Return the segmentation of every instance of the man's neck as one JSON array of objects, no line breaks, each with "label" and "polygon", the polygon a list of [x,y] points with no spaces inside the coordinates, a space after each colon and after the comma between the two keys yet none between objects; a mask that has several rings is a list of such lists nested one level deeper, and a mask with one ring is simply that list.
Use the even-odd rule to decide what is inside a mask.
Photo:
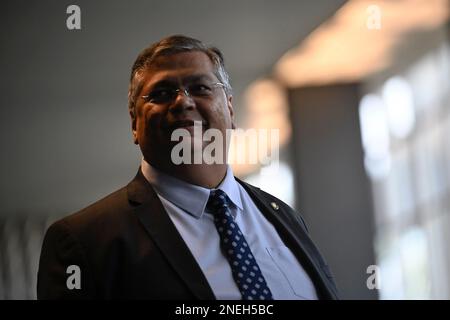
[{"label": "man's neck", "polygon": [[151,165],[157,169],[167,174],[191,184],[200,186],[206,188],[210,189],[215,188],[222,182],[225,177],[227,170],[227,164],[191,164],[169,165],[164,165],[147,161]]}]

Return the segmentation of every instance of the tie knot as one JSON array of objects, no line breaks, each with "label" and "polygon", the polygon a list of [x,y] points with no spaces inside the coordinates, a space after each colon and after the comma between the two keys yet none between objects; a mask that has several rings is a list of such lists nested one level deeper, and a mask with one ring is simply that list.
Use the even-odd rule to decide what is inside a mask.
[{"label": "tie knot", "polygon": [[229,207],[230,201],[226,193],[219,189],[217,189],[211,191],[206,208],[207,208],[207,210],[213,213],[217,212],[217,210]]}]

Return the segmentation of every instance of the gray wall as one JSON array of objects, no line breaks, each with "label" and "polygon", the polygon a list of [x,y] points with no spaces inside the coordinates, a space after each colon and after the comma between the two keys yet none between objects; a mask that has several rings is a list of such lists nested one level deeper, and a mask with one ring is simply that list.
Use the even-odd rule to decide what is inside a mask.
[{"label": "gray wall", "polygon": [[364,172],[358,113],[358,105],[359,97],[357,84],[304,88],[293,90],[290,95],[291,116],[294,132],[292,146],[296,173],[297,207],[303,214],[310,228],[310,233],[328,262],[336,278],[342,299],[377,299],[376,290],[368,290],[366,284],[367,277],[366,270],[369,265],[375,264],[373,245],[374,230],[373,213],[369,182]]}]

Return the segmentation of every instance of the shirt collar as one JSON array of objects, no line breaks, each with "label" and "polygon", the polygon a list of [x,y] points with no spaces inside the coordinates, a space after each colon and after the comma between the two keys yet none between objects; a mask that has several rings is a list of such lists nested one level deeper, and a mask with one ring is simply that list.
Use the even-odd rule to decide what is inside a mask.
[{"label": "shirt collar", "polygon": [[[154,188],[158,194],[195,217],[200,218],[204,212],[206,205],[208,201],[211,189],[206,188],[188,183],[163,172],[150,165],[145,159],[142,159],[141,164],[141,169],[144,176]],[[242,203],[238,184],[234,177],[230,166],[227,166],[227,171],[225,177],[221,183],[217,188],[225,192],[233,204],[242,211]]]}]

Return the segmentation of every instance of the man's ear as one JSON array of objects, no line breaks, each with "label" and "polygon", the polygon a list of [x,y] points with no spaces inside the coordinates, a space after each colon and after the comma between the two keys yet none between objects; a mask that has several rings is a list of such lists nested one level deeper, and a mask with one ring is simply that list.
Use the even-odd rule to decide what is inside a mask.
[{"label": "man's ear", "polygon": [[227,98],[227,106],[230,114],[232,129],[234,129],[236,128],[235,124],[234,115],[234,111],[232,103],[232,95],[228,95]]},{"label": "man's ear", "polygon": [[136,127],[136,118],[134,109],[130,109],[129,112],[131,120],[132,132],[133,138],[133,142],[136,144],[138,144],[138,141]]}]

